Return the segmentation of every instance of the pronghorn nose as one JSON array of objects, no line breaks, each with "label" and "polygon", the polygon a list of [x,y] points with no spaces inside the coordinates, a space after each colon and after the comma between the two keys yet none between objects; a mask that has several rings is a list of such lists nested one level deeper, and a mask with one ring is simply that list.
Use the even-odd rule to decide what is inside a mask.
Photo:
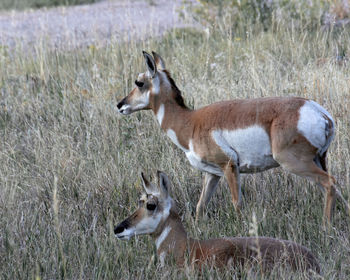
[{"label": "pronghorn nose", "polygon": [[120,109],[121,109],[121,108],[125,103],[125,98],[123,99],[117,104],[117,108]]},{"label": "pronghorn nose", "polygon": [[123,227],[125,226],[119,225],[117,226],[116,226],[114,230],[114,234],[118,234],[124,231],[125,228]]},{"label": "pronghorn nose", "polygon": [[122,222],[115,227],[114,232],[116,234],[122,233],[124,230],[128,228],[129,224],[127,221],[124,221]]}]

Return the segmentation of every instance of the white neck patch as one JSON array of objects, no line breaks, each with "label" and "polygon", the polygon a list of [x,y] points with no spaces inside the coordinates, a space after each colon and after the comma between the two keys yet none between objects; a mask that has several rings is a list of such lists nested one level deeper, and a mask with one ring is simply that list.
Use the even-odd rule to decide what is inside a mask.
[{"label": "white neck patch", "polygon": [[167,237],[170,231],[171,231],[171,227],[169,226],[168,226],[164,228],[162,232],[156,240],[155,243],[156,241],[156,248],[159,249],[159,248],[163,242]]},{"label": "white neck patch", "polygon": [[162,125],[162,122],[164,118],[165,110],[164,104],[161,104],[157,112],[157,119],[160,125]]}]

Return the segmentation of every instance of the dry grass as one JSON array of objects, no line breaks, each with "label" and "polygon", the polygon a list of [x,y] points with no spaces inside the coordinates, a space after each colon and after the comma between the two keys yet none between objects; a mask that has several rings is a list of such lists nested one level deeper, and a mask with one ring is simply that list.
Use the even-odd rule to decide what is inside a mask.
[{"label": "dry grass", "polygon": [[191,30],[174,30],[161,39],[127,43],[113,42],[105,48],[80,50],[69,52],[51,52],[44,46],[32,55],[24,50],[15,50],[12,54],[0,49],[0,146],[0,207],[1,211],[0,232],[0,279],[7,279],[168,279],[227,278],[241,276],[245,279],[260,279],[275,278],[302,279],[303,275],[277,269],[270,275],[257,275],[252,271],[217,271],[209,269],[201,275],[188,269],[178,270],[171,261],[165,269],[150,261],[155,249],[150,237],[138,237],[127,243],[116,240],[112,227],[135,209],[141,188],[138,176],[140,170],[150,173],[157,169],[165,171],[170,176],[175,186],[171,193],[178,203],[186,226],[192,237],[247,236],[255,214],[258,234],[297,241],[310,248],[318,256],[325,279],[348,279],[350,274],[349,218],[341,206],[335,210],[334,228],[327,231],[322,230],[323,196],[317,187],[305,180],[276,169],[260,174],[242,176],[244,199],[243,217],[238,219],[230,201],[229,191],[224,180],[209,206],[210,218],[196,227],[193,222],[193,215],[201,188],[202,173],[190,167],[182,152],[172,144],[161,131],[151,112],[139,112],[125,118],[116,112],[116,102],[128,93],[137,74],[145,69],[141,50],[155,50],[163,56],[188,105],[196,108],[219,100],[265,96],[301,96],[313,99],[327,108],[336,120],[337,132],[329,154],[329,167],[346,199],[350,191],[350,135],[350,98],[350,68],[335,59],[335,50],[339,44],[350,45],[349,33],[344,31],[335,35],[316,30],[312,33],[278,23],[268,32],[231,36],[221,30],[212,29],[209,34]]}]

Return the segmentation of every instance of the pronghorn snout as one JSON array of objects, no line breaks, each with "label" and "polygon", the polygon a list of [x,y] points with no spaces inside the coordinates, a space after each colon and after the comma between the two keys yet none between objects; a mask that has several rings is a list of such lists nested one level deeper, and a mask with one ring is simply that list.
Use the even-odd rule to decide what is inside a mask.
[{"label": "pronghorn snout", "polygon": [[129,222],[126,220],[124,220],[124,221],[117,225],[114,229],[114,233],[117,238],[123,239],[126,236],[122,234],[125,230],[127,230],[129,226]]},{"label": "pronghorn snout", "polygon": [[117,104],[117,108],[120,110],[122,106],[123,106],[125,102],[125,98],[124,98]]},{"label": "pronghorn snout", "polygon": [[117,106],[119,113],[126,115],[130,113],[130,105],[128,104],[126,104],[126,97],[122,99],[117,105]]}]

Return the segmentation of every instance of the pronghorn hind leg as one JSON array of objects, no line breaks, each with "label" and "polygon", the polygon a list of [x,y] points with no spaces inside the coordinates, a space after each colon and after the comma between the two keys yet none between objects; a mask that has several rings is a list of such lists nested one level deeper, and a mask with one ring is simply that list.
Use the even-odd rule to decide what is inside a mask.
[{"label": "pronghorn hind leg", "polygon": [[[327,150],[322,156],[318,155],[317,154],[314,160],[317,166],[321,168],[326,172],[327,172],[326,157],[326,156]],[[336,187],[336,195],[339,199],[345,206],[350,216],[350,207],[348,203],[339,190]],[[325,190],[322,185],[318,183],[318,185],[322,188],[320,189],[324,192]]]},{"label": "pronghorn hind leg", "polygon": [[213,174],[207,173],[205,173],[205,177],[203,182],[203,186],[200,198],[197,204],[196,211],[196,221],[198,221],[200,217],[204,216],[205,210],[206,207],[210,200],[218,185],[218,183],[220,179],[220,177]]},{"label": "pronghorn hind leg", "polygon": [[330,175],[320,167],[316,163],[313,159],[311,155],[308,158],[305,154],[302,159],[296,157],[295,155],[296,153],[292,151],[283,151],[273,156],[278,162],[281,166],[290,172],[300,176],[305,177],[315,182],[321,186],[325,191],[325,197],[324,218],[325,216],[330,224],[332,219],[335,201],[337,191],[334,185],[335,181],[334,177]]},{"label": "pronghorn hind leg", "polygon": [[230,160],[227,164],[224,169],[224,174],[229,186],[231,193],[232,201],[237,212],[240,213],[241,203],[241,190],[240,179],[239,166],[235,163]]},{"label": "pronghorn hind leg", "polygon": [[[315,163],[326,172],[327,172],[327,168],[326,161],[327,151],[325,151],[322,156],[317,155],[315,159]],[[337,188],[335,189],[337,198],[339,198],[342,203],[344,204],[347,211],[350,216],[350,208],[349,204],[338,189]]]}]

